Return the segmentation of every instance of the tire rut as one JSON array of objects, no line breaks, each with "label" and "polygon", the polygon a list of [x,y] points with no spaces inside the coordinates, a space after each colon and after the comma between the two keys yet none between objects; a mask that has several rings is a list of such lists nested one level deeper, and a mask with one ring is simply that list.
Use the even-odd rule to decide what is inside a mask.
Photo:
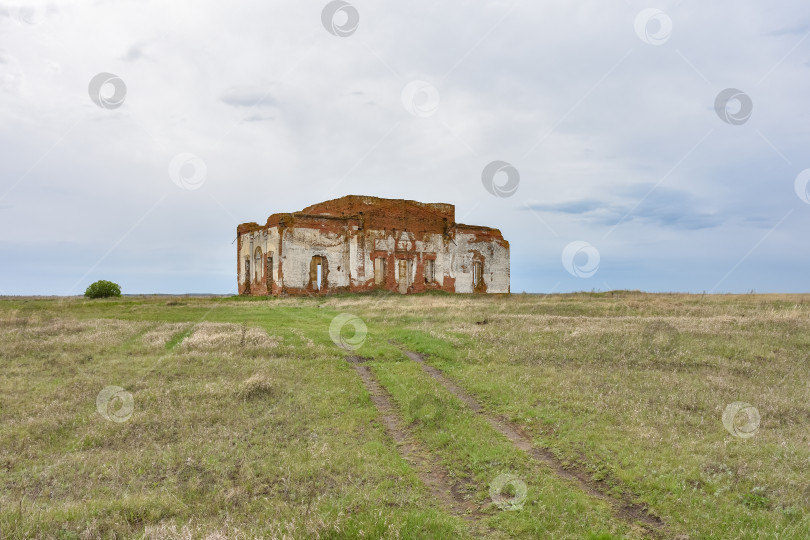
[{"label": "tire rut", "polygon": [[443,467],[436,461],[428,456],[411,435],[404,422],[396,413],[388,393],[377,380],[369,367],[363,363],[369,359],[349,356],[348,360],[361,380],[380,416],[381,421],[386,431],[395,442],[398,450],[403,457],[412,467],[421,481],[428,489],[432,497],[449,513],[466,521],[474,537],[497,536],[496,532],[482,524],[479,519],[482,515],[478,506],[474,502],[462,498],[460,486],[452,481]]},{"label": "tire rut", "polygon": [[557,476],[576,484],[581,490],[593,497],[604,501],[610,504],[616,516],[630,523],[637,522],[641,524],[649,535],[660,538],[665,535],[665,524],[662,519],[649,513],[648,507],[644,504],[634,502],[627,496],[614,496],[608,492],[609,488],[604,482],[595,480],[583,469],[566,467],[550,450],[534,446],[529,436],[522,432],[518,425],[495,416],[486,412],[481,404],[471,395],[452,381],[438,369],[426,363],[423,355],[404,349],[404,354],[420,365],[423,370],[476,413],[486,419],[491,426],[507,438],[519,449],[527,453],[538,461],[543,463],[553,470]]}]

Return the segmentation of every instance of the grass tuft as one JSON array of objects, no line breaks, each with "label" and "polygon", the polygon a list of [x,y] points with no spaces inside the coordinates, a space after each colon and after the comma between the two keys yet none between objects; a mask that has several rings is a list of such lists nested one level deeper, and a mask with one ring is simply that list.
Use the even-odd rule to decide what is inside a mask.
[{"label": "grass tuft", "polygon": [[280,391],[278,383],[274,381],[266,373],[258,372],[242,382],[237,392],[238,396],[242,399],[248,400],[263,399],[279,396]]}]

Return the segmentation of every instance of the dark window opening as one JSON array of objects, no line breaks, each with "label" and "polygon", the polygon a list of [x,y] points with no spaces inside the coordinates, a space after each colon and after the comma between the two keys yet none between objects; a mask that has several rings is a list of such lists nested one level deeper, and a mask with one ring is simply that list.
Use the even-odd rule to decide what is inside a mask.
[{"label": "dark window opening", "polygon": [[261,265],[262,257],[262,253],[260,248],[256,248],[254,255],[254,270],[255,272],[254,281],[259,282],[261,278],[262,264]]},{"label": "dark window opening", "polygon": [[426,260],[424,267],[424,273],[425,283],[429,284],[434,281],[434,276],[435,260]]}]

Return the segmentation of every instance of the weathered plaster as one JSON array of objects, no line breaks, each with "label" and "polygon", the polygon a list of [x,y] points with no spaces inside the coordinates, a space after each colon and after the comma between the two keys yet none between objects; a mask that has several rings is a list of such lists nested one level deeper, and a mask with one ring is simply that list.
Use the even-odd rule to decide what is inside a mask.
[{"label": "weathered plaster", "polygon": [[[239,293],[252,295],[309,294],[325,294],[342,291],[365,291],[382,288],[403,293],[415,293],[434,290],[463,293],[509,293],[509,244],[497,229],[455,223],[454,205],[439,203],[430,204],[404,200],[357,196],[347,196],[311,206],[299,212],[271,215],[264,226],[254,223],[245,223],[237,227],[237,268]],[[375,262],[378,258],[385,261],[381,284],[375,282]],[[425,279],[425,263],[428,259],[434,261],[434,279],[428,283]],[[473,281],[475,261],[482,265],[482,274],[477,286]],[[317,263],[321,264],[321,282],[317,283]]]}]

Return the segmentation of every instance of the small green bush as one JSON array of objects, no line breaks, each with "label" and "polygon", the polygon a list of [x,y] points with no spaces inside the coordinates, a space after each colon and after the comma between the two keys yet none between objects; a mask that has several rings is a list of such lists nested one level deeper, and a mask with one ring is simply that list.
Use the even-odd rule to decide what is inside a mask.
[{"label": "small green bush", "polygon": [[84,295],[89,298],[96,298],[117,297],[121,297],[121,290],[119,284],[104,280],[100,280],[91,284],[85,291]]}]

